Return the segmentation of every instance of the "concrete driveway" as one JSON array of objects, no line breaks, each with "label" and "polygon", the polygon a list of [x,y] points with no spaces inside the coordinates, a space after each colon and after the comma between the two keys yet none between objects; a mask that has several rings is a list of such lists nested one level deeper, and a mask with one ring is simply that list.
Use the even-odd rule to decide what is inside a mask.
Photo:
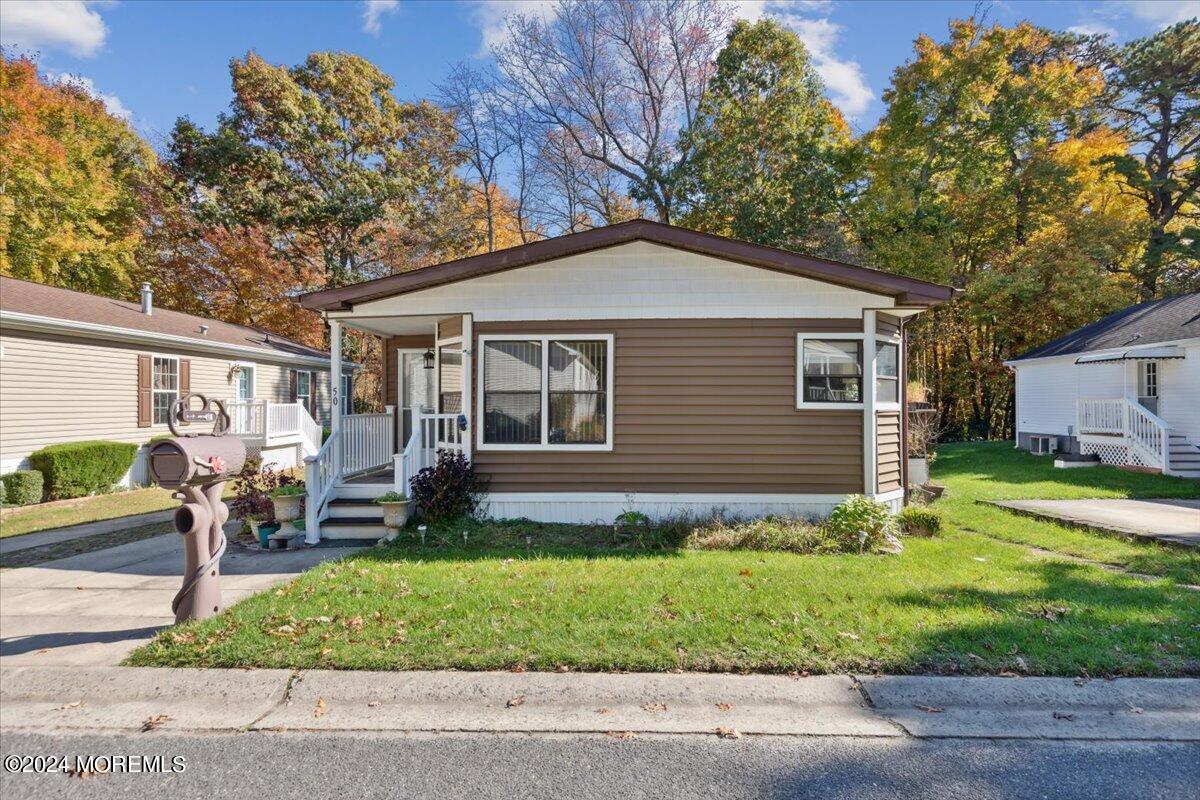
[{"label": "concrete driveway", "polygon": [[[170,603],[181,583],[183,556],[178,534],[169,534],[28,567],[0,570],[0,665],[114,665],[161,629],[174,623]],[[355,548],[320,548],[260,554],[231,545],[221,562],[223,598],[227,606],[269,587],[285,581],[316,564],[354,552]]]},{"label": "concrete driveway", "polygon": [[996,505],[1030,515],[1113,532],[1156,539],[1169,544],[1200,547],[1200,500],[1174,499],[1082,499],[1078,500],[1039,500],[995,501]]}]

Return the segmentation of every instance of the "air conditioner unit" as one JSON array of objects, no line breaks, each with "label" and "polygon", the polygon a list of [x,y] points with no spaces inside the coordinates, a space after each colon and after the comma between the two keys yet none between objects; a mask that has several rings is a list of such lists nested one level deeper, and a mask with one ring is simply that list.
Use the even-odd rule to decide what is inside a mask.
[{"label": "air conditioner unit", "polygon": [[1057,453],[1058,448],[1058,442],[1056,436],[1030,436],[1030,449],[1032,453],[1041,455]]}]

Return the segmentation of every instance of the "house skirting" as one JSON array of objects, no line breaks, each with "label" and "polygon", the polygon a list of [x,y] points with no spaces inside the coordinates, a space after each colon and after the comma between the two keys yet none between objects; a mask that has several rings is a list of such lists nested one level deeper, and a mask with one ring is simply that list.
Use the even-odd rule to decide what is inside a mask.
[{"label": "house skirting", "polygon": [[[541,522],[578,523],[612,523],[617,516],[626,511],[640,512],[653,519],[684,514],[694,517],[703,517],[719,512],[735,517],[758,517],[774,515],[802,518],[821,518],[827,516],[847,495],[787,494],[725,494],[617,493],[590,492],[586,493],[490,493],[484,495],[481,510],[487,516],[498,519],[528,519]],[[875,495],[875,499],[887,503],[893,512],[898,512],[903,504],[904,490]]]}]

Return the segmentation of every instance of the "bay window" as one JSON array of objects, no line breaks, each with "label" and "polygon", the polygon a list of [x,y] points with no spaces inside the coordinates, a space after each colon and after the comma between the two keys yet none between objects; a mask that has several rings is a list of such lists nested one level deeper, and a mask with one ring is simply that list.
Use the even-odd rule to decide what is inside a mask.
[{"label": "bay window", "polygon": [[606,450],[612,449],[612,335],[516,336],[480,336],[478,445],[482,449]]}]

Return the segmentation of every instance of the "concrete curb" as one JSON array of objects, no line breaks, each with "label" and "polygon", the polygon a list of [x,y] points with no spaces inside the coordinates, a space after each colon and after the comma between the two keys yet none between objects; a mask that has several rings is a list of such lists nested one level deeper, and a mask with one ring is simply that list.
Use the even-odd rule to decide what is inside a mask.
[{"label": "concrete curb", "polygon": [[0,728],[47,731],[140,730],[153,719],[155,729],[204,731],[426,731],[692,734],[950,738],[1014,738],[1200,741],[1200,679],[1128,679],[1082,682],[1056,678],[982,678],[825,676],[798,678],[765,675],[447,672],[367,672],[27,666],[0,668]]}]

